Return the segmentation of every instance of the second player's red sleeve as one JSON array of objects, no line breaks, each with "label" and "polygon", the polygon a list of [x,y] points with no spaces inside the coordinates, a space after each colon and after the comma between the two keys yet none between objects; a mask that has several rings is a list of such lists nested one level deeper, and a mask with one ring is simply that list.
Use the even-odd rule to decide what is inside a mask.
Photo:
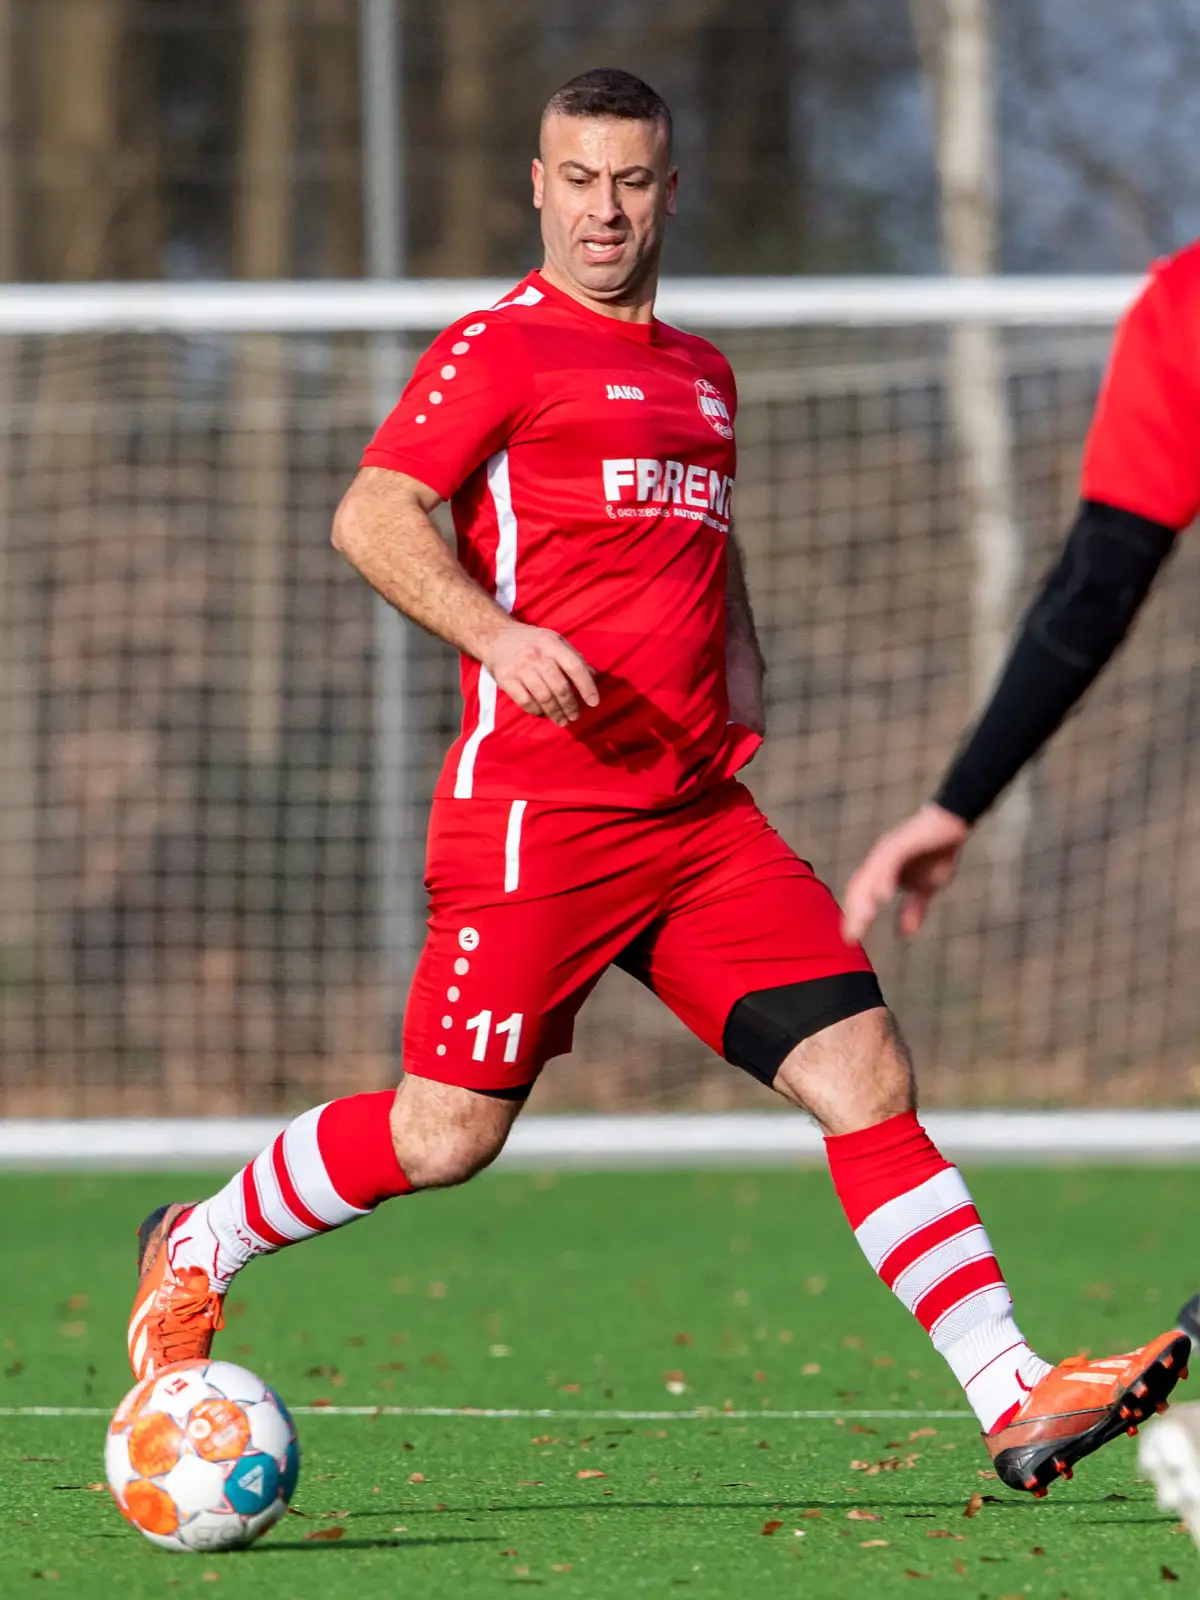
[{"label": "second player's red sleeve", "polygon": [[384,421],[362,457],[362,466],[377,466],[404,473],[435,490],[442,499],[449,499],[484,460],[508,443],[528,415],[532,391],[531,366],[520,333],[505,316],[484,311],[461,320],[439,336],[421,358],[398,404]]},{"label": "second player's red sleeve", "polygon": [[1184,529],[1200,513],[1200,365],[1196,359],[1200,342],[1200,258],[1192,250],[1160,267],[1121,323],[1085,448],[1082,477],[1082,496],[1124,509],[1173,529]]}]

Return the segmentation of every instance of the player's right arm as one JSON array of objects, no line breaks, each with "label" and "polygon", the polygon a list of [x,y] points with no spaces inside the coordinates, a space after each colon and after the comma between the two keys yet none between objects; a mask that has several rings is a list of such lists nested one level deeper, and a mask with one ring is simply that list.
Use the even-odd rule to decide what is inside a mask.
[{"label": "player's right arm", "polygon": [[444,543],[430,515],[441,501],[435,489],[405,474],[376,466],[362,467],[334,516],[333,544],[384,599],[398,611],[485,666],[500,687],[524,712],[546,716],[560,727],[580,716],[579,699],[591,706],[598,703],[598,693],[588,665],[566,640],[553,631],[524,624],[511,617],[471,578]]},{"label": "player's right arm", "polygon": [[846,892],[844,929],[849,939],[863,938],[881,908],[900,893],[899,930],[908,937],[918,933],[933,896],[953,880],[962,849],[974,826],[1060,725],[1119,647],[1176,539],[1200,510],[1200,379],[1194,342],[1200,323],[1200,261],[1194,248],[1158,271],[1121,324],[1085,451],[1081,504],[1064,549],[1027,613],[991,698],[955,757],[934,799],[878,840],[851,879]]},{"label": "player's right arm", "polygon": [[520,428],[529,402],[527,363],[517,334],[504,320],[484,313],[443,333],[421,360],[398,405],[380,428],[334,518],[333,544],[392,607],[482,664],[520,709],[564,725],[580,716],[580,702],[595,706],[599,695],[588,665],[567,641],[551,630],[529,626],[512,617],[465,569],[443,542],[431,513]]}]

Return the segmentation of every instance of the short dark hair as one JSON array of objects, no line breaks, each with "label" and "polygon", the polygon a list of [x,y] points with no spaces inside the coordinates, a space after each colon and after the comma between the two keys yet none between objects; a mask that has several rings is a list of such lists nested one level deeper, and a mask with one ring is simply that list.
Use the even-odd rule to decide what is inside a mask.
[{"label": "short dark hair", "polygon": [[658,93],[637,76],[617,68],[597,68],[578,75],[557,90],[545,106],[542,121],[553,114],[574,117],[597,117],[660,122],[665,126],[669,144],[674,130],[670,109]]}]

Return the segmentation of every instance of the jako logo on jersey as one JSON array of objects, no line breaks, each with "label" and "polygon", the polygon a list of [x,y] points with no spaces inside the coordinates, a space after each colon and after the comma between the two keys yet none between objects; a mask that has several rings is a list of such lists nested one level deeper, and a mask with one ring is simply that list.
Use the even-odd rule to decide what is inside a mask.
[{"label": "jako logo on jersey", "polygon": [[687,465],[675,460],[662,461],[650,458],[616,458],[602,461],[605,499],[611,503],[624,501],[626,490],[632,490],[631,501],[640,505],[657,503],[682,505],[728,518],[734,481],[732,477],[695,465]]},{"label": "jako logo on jersey", "polygon": [[726,440],[732,440],[734,436],[732,421],[727,405],[716,386],[706,379],[696,380],[695,386],[699,407],[702,413],[717,433]]},{"label": "jako logo on jersey", "polygon": [[606,389],[606,397],[611,400],[630,400],[643,401],[645,397],[644,391],[639,387],[620,384],[607,384]]}]

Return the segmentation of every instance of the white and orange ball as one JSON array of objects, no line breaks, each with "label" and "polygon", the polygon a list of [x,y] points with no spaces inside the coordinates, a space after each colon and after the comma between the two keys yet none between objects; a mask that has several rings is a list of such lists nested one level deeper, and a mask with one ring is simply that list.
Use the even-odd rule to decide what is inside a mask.
[{"label": "white and orange ball", "polygon": [[172,1550],[213,1552],[248,1546],[284,1515],[299,1478],[299,1448],[292,1419],[278,1395],[252,1372],[223,1360],[203,1360],[175,1364],[138,1384],[118,1406],[108,1429],[105,1455],[108,1484],[122,1514],[153,1543]]}]

